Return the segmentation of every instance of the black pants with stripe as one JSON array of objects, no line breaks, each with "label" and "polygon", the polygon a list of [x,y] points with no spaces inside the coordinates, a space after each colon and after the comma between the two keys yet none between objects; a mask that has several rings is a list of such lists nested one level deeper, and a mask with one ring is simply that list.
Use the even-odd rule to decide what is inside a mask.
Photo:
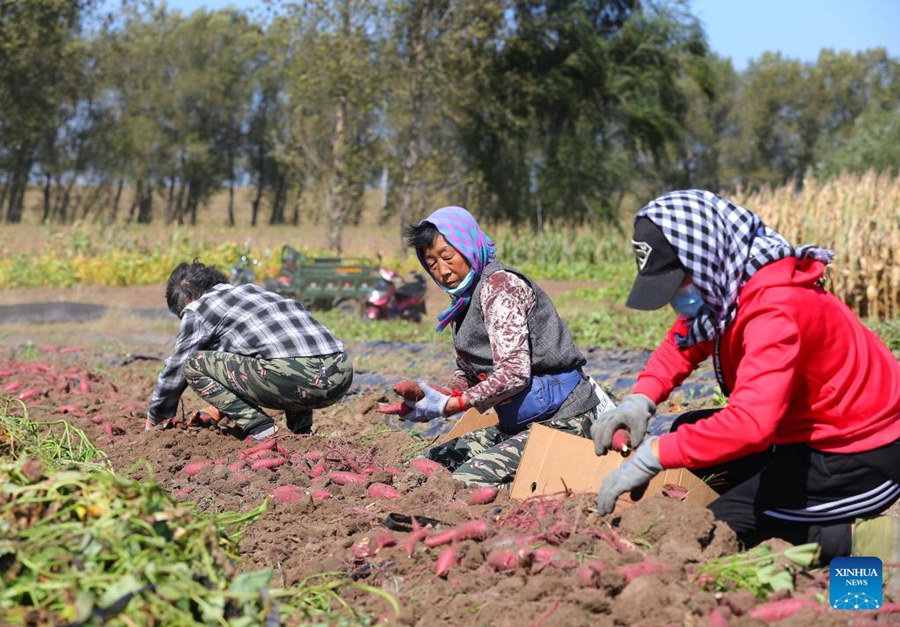
[{"label": "black pants with stripe", "polygon": [[[827,564],[834,557],[850,555],[851,546],[851,525],[857,517],[877,515],[892,505],[900,495],[900,441],[873,450],[852,454],[825,453],[803,445],[780,446],[721,465],[694,470],[700,477],[713,477],[710,484],[721,496],[709,506],[716,518],[728,524],[747,548],[774,536],[796,544],[816,542],[821,546],[820,563]],[[672,430],[708,417],[719,410],[702,410],[682,414],[672,426]]]}]

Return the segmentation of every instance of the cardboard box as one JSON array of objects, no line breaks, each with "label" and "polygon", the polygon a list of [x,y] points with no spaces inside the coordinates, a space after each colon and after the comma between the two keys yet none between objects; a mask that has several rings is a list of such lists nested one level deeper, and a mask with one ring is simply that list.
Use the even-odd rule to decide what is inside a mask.
[{"label": "cardboard box", "polygon": [[448,433],[443,436],[436,444],[443,444],[464,434],[473,431],[498,424],[498,417],[493,408],[483,414],[473,407],[467,410]]},{"label": "cardboard box", "polygon": [[[627,460],[620,453],[612,451],[603,456],[596,457],[592,441],[535,423],[531,429],[511,491],[511,498],[522,499],[539,495],[559,493],[567,491],[597,493],[604,478]],[[666,484],[677,484],[687,490],[686,501],[706,506],[719,495],[696,475],[685,469],[665,470],[651,480],[641,498],[662,493]],[[618,498],[616,513],[635,502],[627,493]]]}]

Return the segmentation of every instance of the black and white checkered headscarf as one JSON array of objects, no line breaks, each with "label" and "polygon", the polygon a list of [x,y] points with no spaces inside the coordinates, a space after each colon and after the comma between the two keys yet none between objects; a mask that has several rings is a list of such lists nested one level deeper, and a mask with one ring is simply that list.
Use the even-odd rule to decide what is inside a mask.
[{"label": "black and white checkered headscarf", "polygon": [[692,321],[687,336],[677,338],[678,345],[684,348],[712,339],[724,332],[736,317],[738,295],[741,288],[759,269],[771,262],[790,257],[817,259],[827,264],[833,260],[833,251],[808,245],[795,249],[778,233],[765,225],[755,213],[705,190],[682,190],[668,193],[654,200],[641,209],[635,218],[646,217],[660,227],[669,242],[677,252],[679,259],[706,303],[704,310]]}]

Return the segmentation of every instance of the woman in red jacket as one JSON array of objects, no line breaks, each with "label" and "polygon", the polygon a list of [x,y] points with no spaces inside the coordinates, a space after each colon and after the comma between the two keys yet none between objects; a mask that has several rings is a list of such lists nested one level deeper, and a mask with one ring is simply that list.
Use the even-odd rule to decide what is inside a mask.
[{"label": "woman in red jacket", "polygon": [[752,212],[705,190],[672,191],[648,204],[635,216],[633,244],[639,271],[626,305],[647,311],[671,304],[679,315],[669,333],[652,354],[630,395],[615,409],[600,415],[591,430],[598,456],[608,451],[614,430],[627,427],[634,445],[642,440],[655,409],[701,363],[712,355],[716,377],[729,402],[725,408],[681,415],[670,433],[644,440],[633,457],[604,481],[597,500],[601,515],[612,511],[618,496],[643,484],[666,467],[702,470],[699,474],[726,473],[728,485],[710,507],[716,517],[732,527],[747,547],[774,536],[796,543],[819,542],[821,564],[836,556],[871,555],[896,562],[900,527],[894,518],[876,517],[900,497],[900,364],[887,347],[835,296],[821,287],[833,252],[810,246],[794,248]]}]

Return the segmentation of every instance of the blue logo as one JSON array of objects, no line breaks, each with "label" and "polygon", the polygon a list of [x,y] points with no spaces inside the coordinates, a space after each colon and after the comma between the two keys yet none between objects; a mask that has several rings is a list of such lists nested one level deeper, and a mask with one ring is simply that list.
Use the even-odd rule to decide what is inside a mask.
[{"label": "blue logo", "polygon": [[875,557],[839,557],[832,560],[830,564],[830,604],[833,609],[840,610],[875,610],[881,608],[883,603],[882,570],[882,561]]}]

